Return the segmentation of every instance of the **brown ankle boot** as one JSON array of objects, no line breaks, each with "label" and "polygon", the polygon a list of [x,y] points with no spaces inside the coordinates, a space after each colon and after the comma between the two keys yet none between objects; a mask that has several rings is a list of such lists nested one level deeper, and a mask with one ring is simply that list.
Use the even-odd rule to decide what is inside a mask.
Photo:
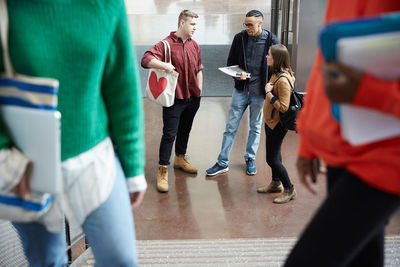
[{"label": "brown ankle boot", "polygon": [[168,167],[166,166],[160,166],[158,171],[157,178],[157,190],[160,192],[168,192]]},{"label": "brown ankle boot", "polygon": [[284,191],[284,189],[282,183],[280,181],[276,181],[272,180],[269,185],[262,187],[258,188],[257,191],[257,192],[262,193],[280,193]]},{"label": "brown ankle boot", "polygon": [[297,194],[293,186],[291,189],[287,189],[285,188],[282,194],[276,198],[274,199],[273,203],[280,204],[286,203],[290,201],[295,199]]},{"label": "brown ankle boot", "polygon": [[197,168],[188,162],[184,155],[182,154],[175,156],[174,161],[174,168],[177,168],[182,170],[188,173],[194,174],[197,173]]}]

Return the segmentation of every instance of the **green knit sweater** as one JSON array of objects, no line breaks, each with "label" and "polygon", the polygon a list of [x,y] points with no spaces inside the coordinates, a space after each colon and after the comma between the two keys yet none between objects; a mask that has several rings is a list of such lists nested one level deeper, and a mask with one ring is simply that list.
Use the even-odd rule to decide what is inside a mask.
[{"label": "green knit sweater", "polygon": [[[7,0],[10,24],[9,40],[10,56],[17,73],[33,76],[46,77],[58,79],[60,83],[58,110],[62,113],[61,128],[62,161],[71,158],[94,147],[108,136],[111,136],[127,177],[133,177],[144,173],[144,125],[141,89],[138,66],[133,46],[131,42],[126,12],[123,0]],[[5,135],[3,129],[0,129],[0,148],[10,147],[10,141]],[[4,71],[3,62],[0,54],[0,73]]]}]

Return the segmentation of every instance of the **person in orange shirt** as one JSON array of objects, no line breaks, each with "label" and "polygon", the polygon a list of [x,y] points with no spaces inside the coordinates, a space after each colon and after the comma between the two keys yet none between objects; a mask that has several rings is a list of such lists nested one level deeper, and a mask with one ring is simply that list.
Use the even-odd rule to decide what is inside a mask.
[{"label": "person in orange shirt", "polygon": [[[340,123],[335,120],[331,112],[331,103],[348,103],[352,105],[376,110],[400,119],[400,87],[399,78],[391,81],[385,81],[373,76],[342,65],[337,62],[325,62],[319,50],[310,76],[304,106],[299,114],[297,128],[300,138],[297,165],[300,180],[311,192],[316,193],[310,182],[315,183],[317,179],[317,164],[321,158],[327,165],[327,174],[328,196],[314,216],[288,257],[284,266],[384,266],[384,227],[392,215],[396,212],[400,205],[400,136],[362,145],[354,146],[343,139],[340,133]],[[330,0],[327,4],[325,23],[335,22],[374,16],[400,10],[400,1],[392,0],[377,1],[373,0]],[[330,73],[336,73],[335,77]]]}]

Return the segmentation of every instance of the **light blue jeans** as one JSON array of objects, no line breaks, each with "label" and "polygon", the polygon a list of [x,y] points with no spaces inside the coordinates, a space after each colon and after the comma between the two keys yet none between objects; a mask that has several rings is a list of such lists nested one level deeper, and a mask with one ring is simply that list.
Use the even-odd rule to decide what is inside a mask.
[{"label": "light blue jeans", "polygon": [[[83,229],[89,244],[96,260],[96,266],[138,266],[135,231],[133,218],[130,206],[130,201],[124,174],[119,161],[117,158],[116,163],[117,175],[114,186],[107,201],[89,215],[83,225]],[[64,232],[56,234],[47,231],[43,225],[36,223],[13,223],[19,234],[21,239],[25,254],[31,267],[52,266],[66,266],[67,262],[66,249],[66,241]]]},{"label": "light blue jeans", "polygon": [[229,162],[229,157],[240,121],[247,107],[250,106],[249,132],[244,159],[246,160],[250,158],[254,160],[258,149],[260,137],[263,112],[264,98],[257,96],[250,96],[249,93],[234,89],[232,99],[225,131],[223,135],[223,139],[220,153],[218,157],[218,164],[223,167],[227,167]]}]

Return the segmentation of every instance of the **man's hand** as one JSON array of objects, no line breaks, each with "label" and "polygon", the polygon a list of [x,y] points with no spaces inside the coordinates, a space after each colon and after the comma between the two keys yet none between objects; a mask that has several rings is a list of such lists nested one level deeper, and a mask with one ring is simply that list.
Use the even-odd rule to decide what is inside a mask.
[{"label": "man's hand", "polygon": [[175,68],[172,64],[168,62],[169,63],[164,63],[163,66],[163,70],[169,73],[175,70]]},{"label": "man's hand", "polygon": [[142,191],[130,193],[130,197],[131,207],[133,209],[137,208],[141,203],[144,197],[146,190],[144,190]]},{"label": "man's hand", "polygon": [[239,77],[235,77],[236,80],[246,80],[247,78],[247,73],[245,72],[241,72],[241,76]]},{"label": "man's hand", "polygon": [[363,75],[363,73],[350,67],[344,65],[337,62],[324,62],[322,66],[322,70],[324,82],[324,86],[325,92],[327,96],[332,102],[339,103],[348,103],[352,102],[357,92],[358,87]]},{"label": "man's hand", "polygon": [[301,182],[311,193],[316,194],[316,192],[311,186],[309,180],[310,178],[312,183],[316,183],[317,179],[317,176],[320,171],[320,163],[319,159],[313,159],[313,160],[301,157],[298,157],[296,165],[297,167],[299,177]]},{"label": "man's hand", "polygon": [[32,164],[33,163],[29,162],[26,167],[25,171],[20,181],[11,191],[12,192],[16,194],[21,196],[24,200],[28,200],[29,198],[30,192],[30,188],[29,183],[32,171]]}]

